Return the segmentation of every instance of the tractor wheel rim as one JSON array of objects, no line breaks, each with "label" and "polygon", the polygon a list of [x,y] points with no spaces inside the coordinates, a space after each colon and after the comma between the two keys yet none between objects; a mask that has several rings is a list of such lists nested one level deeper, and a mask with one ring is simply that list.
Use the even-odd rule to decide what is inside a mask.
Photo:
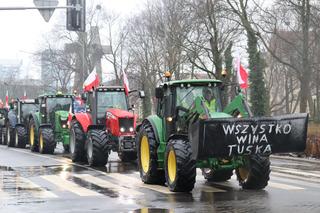
[{"label": "tractor wheel rim", "polygon": [[73,154],[75,150],[75,133],[73,129],[71,130],[70,139],[70,153]]},{"label": "tractor wheel rim", "polygon": [[43,135],[41,130],[40,133],[39,137],[40,135],[39,140],[40,150],[43,150],[44,144],[43,139]]},{"label": "tractor wheel rim", "polygon": [[88,161],[90,159],[92,159],[93,153],[93,147],[92,140],[90,137],[88,141],[87,153],[88,157]]},{"label": "tractor wheel rim", "polygon": [[141,140],[140,153],[140,160],[143,172],[146,173],[149,171],[150,154],[149,145],[147,136],[143,136]]},{"label": "tractor wheel rim", "polygon": [[176,172],[177,167],[176,162],[176,156],[174,150],[170,150],[168,156],[167,164],[167,168],[168,172],[169,180],[171,183],[175,181],[176,177],[176,174],[177,170]]},{"label": "tractor wheel rim", "polygon": [[33,146],[34,144],[34,126],[31,126],[30,131],[30,145]]},{"label": "tractor wheel rim", "polygon": [[238,171],[241,181],[243,181],[247,180],[248,176],[249,176],[249,172],[248,169],[244,168],[239,168]]},{"label": "tractor wheel rim", "polygon": [[18,132],[16,130],[15,137],[15,145],[17,148],[19,143],[17,142],[19,141],[18,138],[19,140],[18,136]]}]

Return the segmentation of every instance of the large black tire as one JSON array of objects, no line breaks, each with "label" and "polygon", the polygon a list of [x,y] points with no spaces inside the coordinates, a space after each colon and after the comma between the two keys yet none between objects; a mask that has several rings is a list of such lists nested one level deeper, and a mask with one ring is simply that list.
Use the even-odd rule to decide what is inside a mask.
[{"label": "large black tire", "polygon": [[165,156],[165,173],[166,181],[170,191],[179,192],[191,192],[194,186],[196,179],[196,161],[192,157],[192,151],[190,143],[185,139],[173,139],[168,142],[166,149]]},{"label": "large black tire", "polygon": [[8,147],[14,147],[15,143],[15,132],[14,128],[12,128],[10,124],[8,123],[10,122],[7,122],[6,129],[6,139],[7,139],[6,143]]},{"label": "large black tire", "polygon": [[5,131],[4,133],[5,129],[4,127],[0,127],[0,144],[5,144]]},{"label": "large black tire", "polygon": [[119,151],[118,156],[122,162],[131,162],[136,160],[137,158],[137,152],[120,152]]},{"label": "large black tire", "polygon": [[236,169],[236,173],[240,186],[244,189],[252,189],[257,190],[262,189],[266,187],[268,183],[270,174],[270,162],[269,157],[266,157],[258,155],[253,155],[249,157],[248,157],[246,165],[244,167],[238,168]]},{"label": "large black tire", "polygon": [[81,162],[85,161],[86,157],[85,152],[85,135],[79,123],[75,120],[74,119],[71,123],[70,138],[70,147],[69,147],[71,158],[73,162]]},{"label": "large black tire", "polygon": [[56,146],[56,140],[55,142],[54,132],[52,128],[48,127],[42,127],[40,128],[39,129],[39,152],[42,154],[53,154]]},{"label": "large black tire", "polygon": [[70,152],[70,148],[69,144],[64,144],[63,146],[64,150],[64,153],[69,153]]},{"label": "large black tire", "polygon": [[233,174],[233,170],[223,170],[215,171],[211,169],[202,169],[202,173],[205,179],[209,182],[220,182],[229,180]]},{"label": "large black tire", "polygon": [[27,143],[27,131],[25,127],[21,126],[16,126],[15,131],[15,147],[20,148],[25,148]]},{"label": "large black tire", "polygon": [[155,134],[150,123],[148,122],[144,122],[141,127],[138,133],[136,138],[137,142],[137,148],[138,166],[141,178],[144,183],[151,184],[165,184],[165,179],[164,170],[158,170],[158,160],[157,151],[158,145],[156,141]]},{"label": "large black tire", "polygon": [[88,132],[88,136],[86,142],[87,159],[90,166],[105,166],[108,161],[109,151],[110,153],[111,148],[108,144],[108,136],[106,132],[102,130],[91,130]]},{"label": "large black tire", "polygon": [[33,152],[38,152],[39,149],[38,144],[38,138],[36,134],[36,127],[35,122],[33,118],[31,118],[29,124],[29,138],[30,150]]}]

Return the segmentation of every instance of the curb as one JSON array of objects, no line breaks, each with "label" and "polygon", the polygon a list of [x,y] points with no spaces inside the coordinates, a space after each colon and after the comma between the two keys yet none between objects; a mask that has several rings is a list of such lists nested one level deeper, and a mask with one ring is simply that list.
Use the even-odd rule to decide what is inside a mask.
[{"label": "curb", "polygon": [[287,156],[271,155],[270,158],[273,159],[291,160],[294,161],[306,162],[309,163],[320,164],[320,160],[316,159],[310,159],[302,158]]}]

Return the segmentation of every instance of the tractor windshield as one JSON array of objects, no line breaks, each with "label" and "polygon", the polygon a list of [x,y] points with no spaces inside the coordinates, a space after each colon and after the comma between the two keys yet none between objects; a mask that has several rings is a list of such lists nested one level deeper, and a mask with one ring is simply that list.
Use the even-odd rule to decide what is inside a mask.
[{"label": "tractor windshield", "polygon": [[177,87],[176,92],[177,90],[176,95],[177,99],[176,106],[181,106],[187,109],[189,109],[195,100],[196,98],[200,98],[211,112],[221,112],[220,93],[220,89],[217,87],[210,87],[206,85],[201,85],[201,86],[179,87]]},{"label": "tractor windshield", "polygon": [[72,103],[72,99],[71,97],[67,98],[65,97],[55,97],[53,98],[47,98],[47,105],[48,113],[52,113],[53,112],[62,110],[65,111],[69,111],[70,107]]},{"label": "tractor windshield", "polygon": [[21,117],[23,118],[27,116],[31,113],[36,111],[38,108],[37,104],[33,103],[25,103],[21,105]]},{"label": "tractor windshield", "polygon": [[105,114],[107,109],[111,108],[115,108],[124,110],[128,110],[128,106],[126,96],[124,91],[100,91],[102,92],[98,92],[97,107],[98,105],[98,117],[103,117]]}]

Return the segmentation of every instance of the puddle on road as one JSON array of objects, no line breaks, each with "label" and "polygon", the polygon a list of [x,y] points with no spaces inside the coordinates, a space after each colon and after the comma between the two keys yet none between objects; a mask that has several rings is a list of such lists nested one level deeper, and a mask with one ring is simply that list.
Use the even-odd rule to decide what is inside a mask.
[{"label": "puddle on road", "polygon": [[141,208],[143,209],[138,209],[131,211],[127,212],[130,213],[174,213],[174,210],[170,209],[153,208]]}]

